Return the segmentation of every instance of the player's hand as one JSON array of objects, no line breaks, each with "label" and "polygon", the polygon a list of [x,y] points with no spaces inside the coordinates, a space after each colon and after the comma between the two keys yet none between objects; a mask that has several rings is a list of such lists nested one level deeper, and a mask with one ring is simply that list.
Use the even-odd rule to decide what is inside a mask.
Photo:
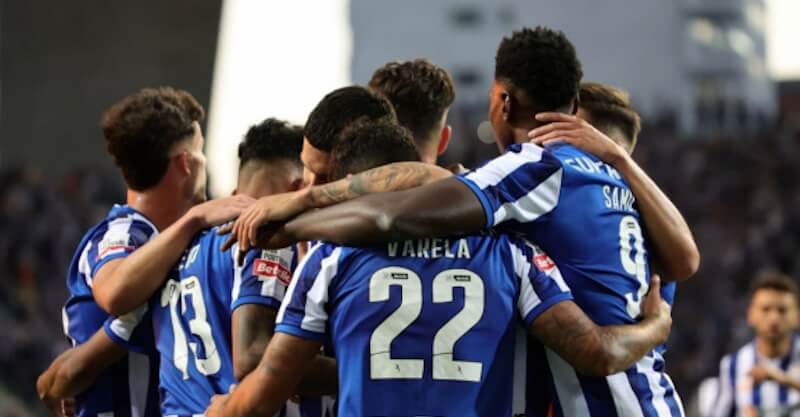
[{"label": "player's hand", "polygon": [[196,220],[200,230],[210,227],[223,224],[236,218],[256,201],[247,195],[239,194],[233,196],[212,200],[192,207],[187,214],[191,218]]},{"label": "player's hand", "polygon": [[762,366],[764,365],[757,364],[750,370],[749,374],[753,379],[753,383],[760,383],[766,380],[770,380],[783,384],[786,379],[786,375],[781,370],[773,368]]},{"label": "player's hand", "polygon": [[290,219],[306,210],[305,198],[308,192],[308,188],[299,191],[268,196],[259,199],[243,213],[237,219],[231,231],[231,237],[222,245],[222,250],[228,250],[234,243],[239,242],[239,251],[244,252],[258,245],[260,227],[269,223],[281,222]]},{"label": "player's hand", "polygon": [[216,395],[212,396],[210,404],[204,414],[207,417],[224,417],[224,410],[227,403],[230,398],[230,394],[226,394],[224,395]]},{"label": "player's hand", "polygon": [[661,296],[661,277],[657,274],[653,274],[651,277],[649,292],[642,302],[642,314],[644,319],[650,319],[659,323],[664,343],[668,339],[672,324],[671,309],[669,304],[664,301]]},{"label": "player's hand", "polygon": [[598,157],[603,161],[612,165],[622,158],[627,157],[627,152],[619,145],[610,138],[586,121],[576,116],[555,112],[537,113],[535,117],[538,121],[549,123],[531,130],[528,135],[532,142],[542,146],[554,143],[568,143]]}]

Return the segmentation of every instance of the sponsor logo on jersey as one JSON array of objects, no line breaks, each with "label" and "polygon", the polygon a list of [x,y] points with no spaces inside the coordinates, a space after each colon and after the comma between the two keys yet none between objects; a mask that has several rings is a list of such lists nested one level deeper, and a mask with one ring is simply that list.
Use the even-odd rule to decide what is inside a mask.
[{"label": "sponsor logo on jersey", "polygon": [[98,244],[98,253],[97,258],[98,260],[102,259],[106,256],[112,254],[127,251],[135,249],[128,244],[128,233],[122,234],[109,234]]},{"label": "sponsor logo on jersey", "polygon": [[288,267],[278,260],[270,259],[256,259],[254,263],[254,269],[253,273],[258,276],[269,278],[275,278],[288,285],[291,280],[291,272]]}]

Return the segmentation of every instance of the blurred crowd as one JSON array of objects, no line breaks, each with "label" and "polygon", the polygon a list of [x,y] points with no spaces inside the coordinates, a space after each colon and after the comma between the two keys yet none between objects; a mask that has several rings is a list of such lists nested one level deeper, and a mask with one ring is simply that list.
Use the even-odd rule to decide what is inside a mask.
[{"label": "blurred crowd", "polygon": [[[645,126],[635,157],[679,207],[691,225],[702,254],[701,269],[695,277],[679,286],[674,313],[674,326],[667,358],[667,367],[685,400],[689,400],[700,380],[717,372],[719,357],[751,338],[744,319],[749,281],[762,270],[778,270],[800,278],[800,136],[786,132],[752,137],[737,137],[682,141],[661,126]],[[124,187],[114,171],[83,171],[56,178],[46,177],[30,169],[10,168],[0,171],[0,324],[5,341],[0,346],[0,391],[5,390],[29,404],[35,403],[34,380],[54,356],[69,346],[61,330],[61,307],[66,298],[65,276],[74,250],[84,232],[104,215],[112,203],[124,201]],[[468,167],[494,153],[494,145],[477,145],[474,134],[478,117],[456,112],[451,115],[458,133],[470,139],[456,137],[453,149],[445,162],[462,159]],[[0,417],[18,414],[2,412]]]}]

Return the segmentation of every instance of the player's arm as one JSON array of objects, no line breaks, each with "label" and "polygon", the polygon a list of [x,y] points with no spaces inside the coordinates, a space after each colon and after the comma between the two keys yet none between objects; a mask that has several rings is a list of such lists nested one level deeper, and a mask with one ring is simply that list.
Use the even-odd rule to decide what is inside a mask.
[{"label": "player's arm", "polygon": [[234,375],[240,381],[253,370],[257,367],[264,353],[273,334],[276,313],[276,309],[256,304],[246,304],[234,310],[232,317],[232,336]]},{"label": "player's arm", "polygon": [[666,281],[678,281],[689,279],[699,268],[700,256],[690,228],[680,212],[658,186],[634,160],[626,150],[586,121],[575,116],[559,113],[543,113],[536,116],[538,120],[550,123],[531,131],[529,135],[534,143],[544,145],[555,142],[566,142],[595,155],[605,162],[615,167],[625,179],[634,195],[643,218],[648,235],[652,239],[656,257],[656,268]]},{"label": "player's arm", "polygon": [[800,380],[794,378],[787,373],[780,369],[761,365],[762,364],[757,364],[750,370],[749,374],[753,379],[754,383],[760,383],[764,381],[773,381],[780,385],[782,385],[796,390],[800,390]]},{"label": "player's arm", "polygon": [[223,417],[266,416],[272,415],[280,409],[295,391],[304,375],[311,365],[321,346],[320,342],[282,333],[278,333],[274,336],[265,353],[264,359],[258,367],[246,377],[231,394],[224,396],[214,396],[208,409],[205,414],[208,417]]},{"label": "player's arm", "polygon": [[37,378],[36,387],[39,398],[45,405],[53,417],[64,417],[64,407],[62,406],[64,399],[52,396],[51,390],[55,377],[61,366],[74,351],[74,349],[68,349],[60,354],[42,374]]},{"label": "player's arm", "polygon": [[619,372],[629,368],[651,350],[666,341],[670,331],[671,319],[669,308],[660,298],[660,281],[655,275],[651,281],[651,288],[643,307],[644,320],[632,325],[610,326],[599,327],[573,302],[569,301],[556,304],[542,313],[530,326],[531,333],[580,372],[588,375],[603,376]]},{"label": "player's arm", "polygon": [[86,342],[63,353],[55,359],[48,370],[42,375],[37,383],[37,387],[40,397],[57,398],[61,399],[73,397],[84,391],[93,384],[99,375],[114,363],[123,358],[127,350],[113,342],[102,328]]},{"label": "player's arm", "polygon": [[128,248],[108,259],[102,259],[94,269],[92,291],[99,306],[112,315],[120,315],[128,313],[146,302],[149,298],[163,283],[169,271],[178,260],[194,235],[205,228],[228,221],[236,217],[253,202],[252,198],[242,195],[238,195],[208,202],[194,207],[178,220],[149,241],[132,233],[129,238]]},{"label": "player's arm", "polygon": [[[313,186],[294,192],[263,197],[241,215],[232,228],[234,232],[231,236],[239,239],[242,250],[246,250],[255,243],[258,227],[271,222],[282,222],[308,210],[327,207],[370,194],[404,190],[417,187],[453,175],[450,171],[434,165],[417,162],[398,162],[375,168],[326,184]],[[223,229],[223,233],[229,230]]]}]

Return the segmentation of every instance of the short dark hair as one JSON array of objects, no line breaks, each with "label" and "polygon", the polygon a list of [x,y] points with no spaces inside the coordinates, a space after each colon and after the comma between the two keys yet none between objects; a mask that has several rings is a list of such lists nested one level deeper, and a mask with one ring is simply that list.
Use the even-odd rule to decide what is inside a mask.
[{"label": "short dark hair", "polygon": [[797,302],[800,295],[796,281],[791,277],[778,273],[771,272],[762,274],[753,282],[750,288],[751,297],[755,295],[760,290],[768,289],[792,294],[794,300]]},{"label": "short dark hair", "polygon": [[569,104],[577,95],[580,81],[582,77],[582,68],[574,47],[563,32],[539,26],[534,29],[526,28],[513,32],[511,37],[504,37],[498,48],[495,61],[495,79],[505,81],[522,90],[539,106],[544,110],[554,110]]},{"label": "short dark hair", "polygon": [[589,113],[593,125],[602,131],[606,131],[617,128],[625,137],[631,150],[635,147],[641,127],[640,117],[631,105],[629,94],[623,90],[610,85],[593,82],[585,82],[580,84],[579,95],[579,107]]},{"label": "short dark hair", "polygon": [[337,89],[326,95],[311,112],[305,125],[304,134],[307,140],[320,151],[331,152],[338,137],[344,129],[354,122],[361,119],[368,120],[376,120],[384,118],[395,120],[395,113],[390,103],[383,97],[367,88],[360,86],[350,86]]},{"label": "short dark hair", "polygon": [[300,155],[302,148],[303,137],[302,128],[274,118],[268,118],[258,124],[250,127],[238,148],[238,155],[240,163],[239,170],[248,162],[253,160],[266,162],[283,159],[301,164]]},{"label": "short dark hair", "polygon": [[331,174],[333,179],[337,179],[366,170],[394,162],[420,161],[420,155],[413,141],[410,131],[392,121],[382,120],[378,121],[364,121],[358,122],[345,130],[339,138],[331,154]]},{"label": "short dark hair", "polygon": [[107,150],[121,171],[129,188],[138,191],[142,191],[156,185],[165,174],[169,161],[169,154],[173,145],[194,135],[193,122],[202,122],[204,118],[204,109],[189,92],[168,87],[147,88],[126,97],[109,108],[102,117],[101,126]]},{"label": "short dark hair", "polygon": [[442,68],[435,65],[426,59],[417,59],[412,61],[398,62],[390,62],[375,71],[369,83],[369,87],[386,97],[392,104],[396,113],[399,124],[409,129],[417,140],[427,138],[438,125],[447,109],[451,106],[455,98],[455,91],[450,74]]}]

